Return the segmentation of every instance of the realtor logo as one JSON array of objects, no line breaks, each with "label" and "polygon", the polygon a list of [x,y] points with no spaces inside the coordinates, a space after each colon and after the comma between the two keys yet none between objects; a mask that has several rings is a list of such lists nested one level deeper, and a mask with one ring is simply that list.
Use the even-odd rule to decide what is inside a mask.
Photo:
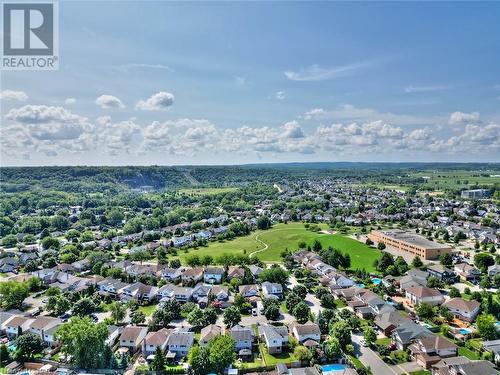
[{"label": "realtor logo", "polygon": [[3,47],[2,68],[8,70],[49,70],[58,69],[58,25],[57,2],[18,2],[6,2],[2,4],[3,37],[2,40]]}]

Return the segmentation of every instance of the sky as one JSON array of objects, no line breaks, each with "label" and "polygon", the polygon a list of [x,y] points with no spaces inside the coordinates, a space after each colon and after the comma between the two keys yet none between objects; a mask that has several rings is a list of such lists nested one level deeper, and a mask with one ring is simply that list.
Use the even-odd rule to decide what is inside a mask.
[{"label": "sky", "polygon": [[367,3],[323,2],[241,2],[209,3],[63,1],[59,5],[59,71],[1,71],[0,163],[4,166],[46,165],[187,165],[327,161],[457,161],[500,162],[500,3],[490,2],[417,3],[401,2]]}]

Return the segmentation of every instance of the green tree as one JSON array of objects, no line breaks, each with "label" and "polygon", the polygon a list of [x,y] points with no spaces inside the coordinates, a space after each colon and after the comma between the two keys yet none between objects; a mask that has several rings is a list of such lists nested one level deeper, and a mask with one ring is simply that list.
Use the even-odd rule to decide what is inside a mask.
[{"label": "green tree", "polygon": [[377,336],[374,330],[371,326],[366,326],[364,330],[364,337],[366,342],[370,345],[374,343],[376,341],[377,337]]},{"label": "green tree", "polygon": [[23,304],[24,299],[28,297],[29,293],[29,287],[27,283],[24,282],[8,281],[6,282],[0,282],[0,294],[2,297],[0,301],[1,306],[6,309],[21,309]]},{"label": "green tree", "polygon": [[151,364],[151,370],[156,372],[158,374],[163,374],[165,371],[165,365],[166,359],[162,349],[159,347],[157,347],[155,353],[154,358]]},{"label": "green tree", "polygon": [[223,318],[224,324],[228,327],[232,327],[238,324],[241,320],[241,315],[239,311],[235,306],[231,306],[224,311]]},{"label": "green tree", "polygon": [[310,314],[310,309],[308,305],[304,302],[302,301],[294,307],[292,311],[292,314],[296,319],[299,324],[303,324],[307,322],[309,318]]},{"label": "green tree", "polygon": [[293,352],[294,356],[300,361],[310,361],[312,358],[312,354],[309,349],[304,346],[300,345],[299,345],[297,346],[296,346]]},{"label": "green tree", "polygon": [[270,219],[266,216],[260,216],[257,220],[257,228],[261,230],[267,230],[267,229],[271,228],[272,224]]},{"label": "green tree", "polygon": [[461,297],[460,291],[455,287],[450,287],[449,292],[448,294],[450,298],[454,298]]},{"label": "green tree", "polygon": [[81,317],[74,317],[67,323],[62,325],[56,332],[56,338],[60,341],[62,353],[70,354],[71,362],[81,368],[90,369],[98,368],[104,365],[105,341],[108,336],[108,330],[105,323],[94,324],[89,317],[79,318]]},{"label": "green tree", "polygon": [[340,357],[342,353],[342,348],[339,341],[336,337],[331,337],[327,340],[326,340],[323,346],[324,351],[326,356],[330,359],[335,359]]},{"label": "green tree", "polygon": [[419,268],[423,266],[423,263],[419,256],[415,256],[412,261],[412,266],[415,268]]},{"label": "green tree", "polygon": [[270,268],[268,268],[262,271],[259,276],[259,281],[263,282],[267,281],[273,283],[286,284],[288,281],[288,277],[289,275],[287,271],[281,267],[277,265],[274,265]]},{"label": "green tree", "polygon": [[125,317],[126,313],[126,307],[121,303],[117,301],[114,301],[111,305],[111,316],[115,323],[116,324],[122,322]]},{"label": "green tree", "polygon": [[330,335],[338,340],[339,344],[343,348],[352,343],[351,336],[351,328],[346,320],[342,320],[332,324],[330,328]]},{"label": "green tree", "polygon": [[16,350],[14,354],[14,358],[18,361],[23,362],[27,360],[33,359],[36,355],[42,353],[44,347],[43,342],[40,336],[31,332],[27,332],[18,337],[16,341]]},{"label": "green tree", "polygon": [[433,307],[429,304],[425,303],[420,303],[415,309],[415,311],[419,318],[424,319],[429,319],[433,317],[435,312]]},{"label": "green tree", "polygon": [[87,316],[94,312],[96,310],[96,306],[94,302],[89,298],[82,298],[75,303],[73,307],[73,315],[74,315],[82,317]]},{"label": "green tree", "polygon": [[16,236],[12,234],[8,234],[10,235],[6,235],[2,240],[2,246],[9,248],[16,246],[16,245],[18,242],[18,240]]},{"label": "green tree", "polygon": [[52,315],[57,315],[55,316],[61,315],[65,313],[70,309],[71,305],[70,301],[65,297],[62,295],[56,295],[54,296],[50,296],[48,299],[46,307],[47,311]]},{"label": "green tree", "polygon": [[188,362],[194,375],[205,375],[211,373],[210,354],[209,349],[204,347],[197,346],[193,346],[190,350],[188,354]]},{"label": "green tree", "polygon": [[479,335],[485,340],[494,340],[500,336],[496,327],[496,319],[493,315],[489,314],[483,314],[478,316],[476,320],[476,324]]},{"label": "green tree", "polygon": [[141,311],[139,310],[135,310],[137,311],[133,311],[130,316],[131,320],[131,322],[133,325],[137,325],[141,324],[145,322],[146,318],[145,314]]},{"label": "green tree", "polygon": [[444,266],[447,267],[451,267],[453,263],[453,259],[450,253],[443,253],[439,258],[440,263]]},{"label": "green tree", "polygon": [[224,369],[234,362],[236,355],[234,349],[235,343],[233,339],[229,336],[222,335],[224,336],[218,336],[211,340],[209,344],[209,357],[211,366],[215,373],[223,374]]}]

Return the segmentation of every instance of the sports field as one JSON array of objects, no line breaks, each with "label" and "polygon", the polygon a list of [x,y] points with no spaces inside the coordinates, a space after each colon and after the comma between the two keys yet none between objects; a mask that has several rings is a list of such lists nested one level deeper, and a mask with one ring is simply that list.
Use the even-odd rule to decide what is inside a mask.
[{"label": "sports field", "polygon": [[331,246],[349,254],[351,258],[351,269],[364,268],[368,271],[373,271],[373,261],[380,256],[380,251],[373,249],[362,243],[339,234],[325,234],[308,231],[302,223],[290,223],[288,224],[277,224],[267,231],[258,230],[247,236],[237,238],[231,241],[219,242],[211,242],[209,246],[196,249],[190,249],[189,253],[178,252],[181,261],[186,259],[189,254],[206,255],[217,257],[223,254],[245,254],[255,256],[266,262],[277,262],[281,261],[280,253],[287,248],[290,250],[297,250],[299,242],[303,241],[310,246],[316,238],[322,243],[323,247]]}]

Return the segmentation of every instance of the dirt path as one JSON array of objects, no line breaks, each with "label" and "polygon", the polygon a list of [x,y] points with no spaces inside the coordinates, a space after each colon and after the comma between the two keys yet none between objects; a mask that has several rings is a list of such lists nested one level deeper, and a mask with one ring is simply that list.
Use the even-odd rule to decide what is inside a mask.
[{"label": "dirt path", "polygon": [[269,245],[263,241],[259,239],[259,235],[261,234],[257,234],[254,239],[262,245],[264,246],[263,248],[252,252],[252,253],[249,254],[249,257],[251,257],[256,254],[263,251],[267,250],[269,247]]}]

